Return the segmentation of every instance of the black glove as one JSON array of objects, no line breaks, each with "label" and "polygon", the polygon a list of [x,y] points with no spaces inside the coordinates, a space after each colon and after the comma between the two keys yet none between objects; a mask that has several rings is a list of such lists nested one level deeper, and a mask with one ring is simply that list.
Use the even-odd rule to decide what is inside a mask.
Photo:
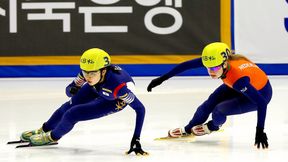
[{"label": "black glove", "polygon": [[266,135],[267,134],[263,132],[264,128],[261,128],[257,127],[256,129],[255,144],[253,145],[257,146],[258,150],[260,148],[260,144],[261,144],[263,149],[267,149],[269,145],[268,146],[268,141],[267,141],[268,139]]},{"label": "black glove", "polygon": [[72,97],[73,96],[78,92],[81,87],[75,86],[77,85],[73,82],[67,86],[66,89],[66,94],[68,97]]},{"label": "black glove", "polygon": [[130,145],[130,149],[127,153],[126,151],[126,154],[130,154],[131,152],[135,152],[135,153],[137,156],[142,155],[149,155],[148,153],[142,150],[140,142],[140,138],[135,138],[133,137]]},{"label": "black glove", "polygon": [[70,88],[70,94],[74,95],[79,91],[80,87],[74,86]]},{"label": "black glove", "polygon": [[165,75],[162,76],[152,80],[150,83],[147,88],[147,91],[150,92],[152,91],[152,87],[153,88],[161,84],[163,84],[161,83],[169,78]]}]

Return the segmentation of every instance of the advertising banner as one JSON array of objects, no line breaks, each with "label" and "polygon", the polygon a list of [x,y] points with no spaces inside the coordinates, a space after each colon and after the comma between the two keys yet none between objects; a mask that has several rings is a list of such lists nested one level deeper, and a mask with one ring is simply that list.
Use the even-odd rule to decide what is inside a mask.
[{"label": "advertising banner", "polygon": [[5,0],[0,2],[0,56],[66,56],[79,55],[85,50],[92,47],[98,47],[104,49],[113,55],[158,54],[177,54],[184,55],[201,53],[203,47],[210,42],[220,41],[220,0],[130,0],[28,0]]}]

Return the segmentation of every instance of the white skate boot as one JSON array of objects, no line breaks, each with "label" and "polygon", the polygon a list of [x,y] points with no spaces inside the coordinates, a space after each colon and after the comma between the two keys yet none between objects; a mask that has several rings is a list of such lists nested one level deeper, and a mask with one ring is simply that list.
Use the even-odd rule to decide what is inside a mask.
[{"label": "white skate boot", "polygon": [[209,129],[207,125],[208,124],[200,124],[202,125],[197,125],[193,127],[192,128],[191,132],[195,135],[198,136],[202,136],[208,134],[209,134],[213,131],[209,130]]},{"label": "white skate boot", "polygon": [[174,128],[176,129],[172,129],[168,131],[168,137],[176,138],[189,136],[189,134],[185,132],[185,129],[183,128]]}]

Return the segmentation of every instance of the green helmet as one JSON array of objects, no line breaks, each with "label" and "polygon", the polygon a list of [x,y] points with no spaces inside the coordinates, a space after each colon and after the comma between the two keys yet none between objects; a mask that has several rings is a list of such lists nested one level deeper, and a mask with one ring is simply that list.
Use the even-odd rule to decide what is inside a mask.
[{"label": "green helmet", "polygon": [[219,65],[223,64],[223,62],[227,60],[229,55],[230,55],[231,51],[229,47],[224,43],[219,42],[215,42],[215,43],[208,44],[203,50],[202,55],[202,62],[204,66],[208,68],[213,67],[219,66]]},{"label": "green helmet", "polygon": [[108,53],[107,54],[104,50],[97,48],[93,48],[86,50],[82,55],[80,59],[80,67],[82,70],[89,71],[98,71],[98,70],[108,66],[111,65],[111,59]]}]

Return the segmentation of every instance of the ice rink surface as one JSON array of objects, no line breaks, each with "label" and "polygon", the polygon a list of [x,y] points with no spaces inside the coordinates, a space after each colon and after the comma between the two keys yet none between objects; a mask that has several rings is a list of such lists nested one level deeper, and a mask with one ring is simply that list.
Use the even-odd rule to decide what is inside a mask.
[{"label": "ice rink surface", "polygon": [[73,130],[62,138],[56,146],[15,149],[15,145],[6,145],[7,141],[18,140],[22,131],[39,128],[61,104],[68,100],[64,93],[66,85],[70,83],[73,78],[30,78],[0,79],[0,100],[1,104],[0,133],[1,144],[0,149],[0,162],[93,162],[173,162],[178,161],[201,162],[268,162],[274,161],[281,162],[287,161],[288,145],[288,108],[287,104],[288,94],[288,76],[270,76],[270,81],[273,87],[273,97],[268,107],[265,130],[267,134],[270,146],[269,150],[258,150],[253,146],[255,137],[256,117],[256,112],[229,117],[221,132],[217,132],[203,137],[198,137],[193,141],[154,141],[154,138],[167,135],[167,130],[186,125],[190,120],[196,109],[221,82],[220,80],[213,80],[208,77],[176,77],[164,82],[161,86],[154,89],[152,93],[146,92],[146,88],[152,77],[135,77],[136,87],[136,94],[142,101],[146,108],[146,116],[141,137],[142,148],[151,154],[147,157],[140,157],[124,154],[129,148],[131,137],[133,133],[135,124],[135,112],[129,107],[118,113],[94,120],[77,123]]}]

